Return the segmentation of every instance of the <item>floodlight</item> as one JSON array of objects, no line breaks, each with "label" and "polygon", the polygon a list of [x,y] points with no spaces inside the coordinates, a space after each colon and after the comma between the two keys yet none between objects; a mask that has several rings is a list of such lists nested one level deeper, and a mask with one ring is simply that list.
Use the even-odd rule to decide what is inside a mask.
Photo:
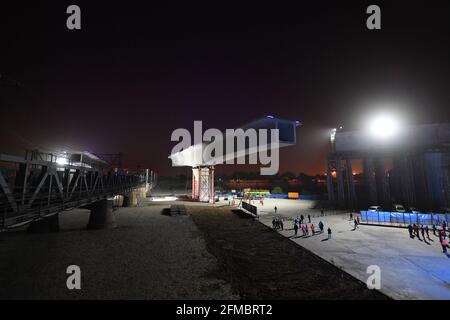
[{"label": "floodlight", "polygon": [[393,116],[389,114],[381,114],[377,115],[370,120],[369,127],[369,131],[372,137],[378,139],[385,140],[394,137],[398,131],[399,127],[399,121]]}]

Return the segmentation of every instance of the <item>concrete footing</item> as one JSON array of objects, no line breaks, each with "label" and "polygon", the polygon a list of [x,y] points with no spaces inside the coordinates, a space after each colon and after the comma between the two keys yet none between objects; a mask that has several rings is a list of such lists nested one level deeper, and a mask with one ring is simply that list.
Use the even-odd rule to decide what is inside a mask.
[{"label": "concrete footing", "polygon": [[89,222],[86,229],[103,229],[114,228],[117,226],[113,209],[113,200],[107,199],[93,203],[90,207],[91,213],[89,218]]},{"label": "concrete footing", "polygon": [[27,232],[32,233],[41,233],[54,232],[58,232],[59,230],[59,214],[54,214],[54,215],[47,217],[37,221],[31,222],[29,226],[28,227]]},{"label": "concrete footing", "polygon": [[131,207],[136,206],[138,202],[137,200],[137,196],[136,192],[132,191],[124,195],[123,202],[123,206],[126,207]]},{"label": "concrete footing", "polygon": [[130,192],[124,195],[123,200],[123,206],[126,207],[131,207],[136,206],[140,203],[139,199],[145,199],[147,195],[146,192],[145,187],[141,188],[134,189]]}]

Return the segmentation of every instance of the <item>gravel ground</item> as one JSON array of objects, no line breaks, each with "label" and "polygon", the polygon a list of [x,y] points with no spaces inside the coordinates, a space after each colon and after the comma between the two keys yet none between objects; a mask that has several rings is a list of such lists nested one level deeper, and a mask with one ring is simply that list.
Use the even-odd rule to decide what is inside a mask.
[{"label": "gravel ground", "polygon": [[[115,212],[118,225],[117,229],[90,231],[85,230],[89,215],[89,210],[75,210],[62,214],[60,219],[61,231],[57,233],[37,234],[28,234],[22,230],[0,234],[0,299],[231,299],[239,297],[232,294],[230,285],[216,276],[219,272],[217,259],[206,250],[206,244],[189,216],[181,216],[173,217],[162,214],[166,204],[133,208],[121,208]],[[66,267],[72,264],[80,266],[82,275],[81,290],[68,290],[66,286]]]},{"label": "gravel ground", "polygon": [[248,215],[239,210],[228,207],[204,207],[194,206],[189,208],[189,212],[196,224],[203,233],[208,244],[208,249],[217,256],[225,271],[224,275],[232,284],[233,290],[245,299],[389,299],[378,291],[367,289],[366,285],[307,250],[253,219]]},{"label": "gravel ground", "polygon": [[[385,295],[367,289],[364,284],[308,251],[237,210],[232,211],[228,206],[214,206],[196,203],[187,203],[189,215],[172,217],[164,213],[171,203],[149,204],[143,207],[123,208],[115,211],[118,228],[111,230],[86,231],[89,210],[75,210],[62,214],[60,219],[61,231],[57,233],[29,234],[22,230],[0,234],[0,299],[240,299],[385,299]],[[72,264],[79,265],[82,273],[82,289],[70,291],[66,286],[66,267]]]}]

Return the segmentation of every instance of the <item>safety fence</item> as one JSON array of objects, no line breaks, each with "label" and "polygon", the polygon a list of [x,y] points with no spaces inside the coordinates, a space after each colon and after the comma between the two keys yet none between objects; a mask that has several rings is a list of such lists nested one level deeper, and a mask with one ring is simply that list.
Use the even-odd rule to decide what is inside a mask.
[{"label": "safety fence", "polygon": [[450,221],[450,214],[432,213],[408,213],[396,212],[374,211],[360,211],[361,215],[361,222],[368,224],[381,224],[397,226],[408,226],[409,224],[424,225],[441,225],[444,221],[448,224]]},{"label": "safety fence", "polygon": [[[294,199],[290,198],[293,200],[319,200],[323,199],[323,196],[319,195],[301,195],[301,194],[297,197],[299,198]],[[264,196],[265,198],[280,199],[287,199],[289,198],[288,194],[269,194]]]}]

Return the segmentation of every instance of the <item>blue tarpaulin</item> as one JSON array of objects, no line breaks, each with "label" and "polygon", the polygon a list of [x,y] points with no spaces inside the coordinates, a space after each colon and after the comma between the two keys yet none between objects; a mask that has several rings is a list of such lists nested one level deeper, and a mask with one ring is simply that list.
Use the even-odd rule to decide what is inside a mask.
[{"label": "blue tarpaulin", "polygon": [[437,225],[441,225],[443,221],[450,222],[450,214],[422,213],[406,213],[396,212],[374,211],[361,211],[361,221],[369,223],[393,223],[427,225],[435,224]]},{"label": "blue tarpaulin", "polygon": [[[294,200],[320,200],[322,196],[318,195],[299,195],[299,198],[295,199],[291,199]],[[288,194],[267,194],[263,196],[267,198],[280,199],[288,199]]]}]

